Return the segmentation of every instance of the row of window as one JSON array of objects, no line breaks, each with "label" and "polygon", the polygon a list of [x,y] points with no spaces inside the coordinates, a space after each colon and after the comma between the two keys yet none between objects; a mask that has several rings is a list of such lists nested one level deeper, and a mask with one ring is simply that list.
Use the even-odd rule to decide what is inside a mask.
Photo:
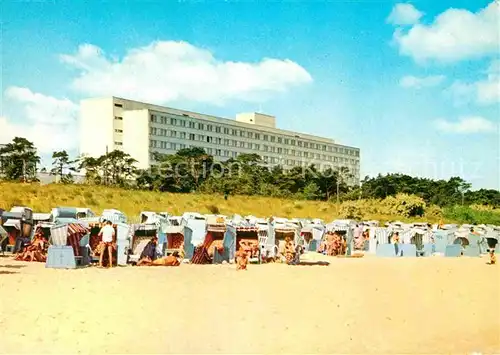
[{"label": "row of window", "polygon": [[[150,119],[151,123],[168,124],[173,126],[186,127],[210,132],[221,133],[228,135],[237,136],[259,140],[268,141],[272,143],[284,144],[306,148],[351,155],[359,157],[359,151],[351,149],[332,146],[287,138],[283,137],[236,129],[198,122],[184,120],[176,118],[162,116],[151,114]],[[168,131],[163,129],[159,129],[163,131]],[[157,133],[150,133],[155,135]],[[154,126],[152,129],[155,130]]]},{"label": "row of window", "polygon": [[[268,151],[275,153],[296,155],[295,150],[291,150],[286,148],[264,145],[249,142],[239,141],[232,139],[199,135],[193,133],[179,132],[177,131],[151,127],[150,132],[151,135],[170,137],[190,140],[229,146],[258,150]],[[320,154],[316,153],[301,152],[299,151],[297,156],[301,156],[320,159]]]},{"label": "row of window", "polygon": [[[326,155],[315,154],[308,152],[279,148],[281,147],[268,146],[264,145],[263,147],[263,151],[273,153],[305,158],[322,160],[324,161],[337,162],[354,165],[360,162],[358,160]],[[172,142],[154,140],[150,140],[150,147],[153,148],[176,150],[186,148],[186,145]],[[259,150],[259,145],[243,142],[232,141],[229,145],[235,147],[255,149]],[[233,156],[231,155],[221,155],[220,153],[221,149],[204,148],[207,153],[211,155],[215,154],[217,156]]]}]

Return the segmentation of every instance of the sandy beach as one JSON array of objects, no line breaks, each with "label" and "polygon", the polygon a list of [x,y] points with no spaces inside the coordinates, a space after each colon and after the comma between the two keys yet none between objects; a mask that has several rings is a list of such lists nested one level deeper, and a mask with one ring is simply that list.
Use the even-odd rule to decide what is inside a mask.
[{"label": "sandy beach", "polygon": [[110,270],[94,268],[71,270],[45,269],[44,264],[18,262],[4,256],[0,260],[0,285],[2,301],[0,305],[0,353],[299,353],[354,353],[359,354],[420,353],[500,353],[500,265],[488,266],[486,258],[449,258],[387,259],[368,257],[360,259],[330,259],[331,266],[250,265],[248,271],[237,272],[233,265],[183,265],[177,268],[123,267]]}]

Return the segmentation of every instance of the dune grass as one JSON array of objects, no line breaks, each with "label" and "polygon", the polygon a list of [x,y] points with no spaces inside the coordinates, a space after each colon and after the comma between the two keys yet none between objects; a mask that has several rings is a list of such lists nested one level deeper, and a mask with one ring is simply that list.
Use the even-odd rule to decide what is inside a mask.
[{"label": "dune grass", "polygon": [[[338,205],[332,202],[295,200],[256,196],[231,196],[226,201],[222,195],[190,194],[178,194],[131,190],[109,187],[77,184],[73,185],[53,184],[46,185],[0,182],[0,207],[7,210],[16,205],[23,205],[31,207],[35,212],[48,212],[55,207],[87,207],[98,213],[107,208],[115,208],[122,211],[130,218],[134,219],[142,211],[168,212],[177,215],[187,212],[195,212],[231,215],[236,213],[242,215],[254,215],[260,217],[278,216],[292,218],[320,218],[326,221],[330,221],[337,218],[346,218],[342,213],[342,204]],[[408,219],[401,216],[388,213],[381,206],[380,201],[374,200],[359,201],[363,219],[375,219],[383,222],[388,220],[415,221],[425,221],[434,223],[441,219],[445,222],[463,222],[451,214],[443,215],[438,207],[427,208],[433,212],[421,218],[414,218]]]}]

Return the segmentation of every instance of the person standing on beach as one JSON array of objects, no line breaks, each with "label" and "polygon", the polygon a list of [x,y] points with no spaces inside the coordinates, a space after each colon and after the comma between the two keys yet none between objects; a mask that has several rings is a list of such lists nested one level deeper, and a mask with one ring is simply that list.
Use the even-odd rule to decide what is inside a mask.
[{"label": "person standing on beach", "polygon": [[113,261],[112,252],[113,254],[113,242],[115,235],[115,231],[112,225],[112,221],[106,221],[105,225],[100,231],[98,236],[102,238],[103,247],[100,255],[99,262],[99,266],[103,268],[103,262],[106,251],[108,251],[109,259],[108,265],[111,269]]}]

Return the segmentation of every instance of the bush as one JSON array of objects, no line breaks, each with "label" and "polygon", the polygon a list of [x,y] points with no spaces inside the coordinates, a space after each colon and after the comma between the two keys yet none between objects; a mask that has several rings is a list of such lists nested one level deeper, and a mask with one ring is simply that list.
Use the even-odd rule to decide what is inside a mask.
[{"label": "bush", "polygon": [[493,210],[478,210],[474,208],[466,206],[455,206],[444,210],[444,218],[451,219],[457,221],[458,223],[479,224],[487,224],[500,225],[500,213]]},{"label": "bush", "polygon": [[339,214],[340,218],[347,219],[354,219],[358,220],[363,218],[363,211],[362,209],[357,202],[353,201],[347,201],[342,203],[340,207]]},{"label": "bush", "polygon": [[428,206],[425,210],[425,217],[433,220],[438,219],[442,219],[443,217],[443,211],[439,206],[435,205],[430,205],[432,206]]},{"label": "bush", "polygon": [[213,214],[216,215],[220,214],[220,211],[218,206],[214,205],[208,205],[206,206],[209,211]]},{"label": "bush", "polygon": [[395,214],[400,215],[406,217],[410,217],[423,216],[424,214],[426,205],[424,200],[420,197],[413,195],[402,194],[398,194],[395,196],[390,196],[386,198],[382,201],[382,206],[388,209],[390,214]]}]

